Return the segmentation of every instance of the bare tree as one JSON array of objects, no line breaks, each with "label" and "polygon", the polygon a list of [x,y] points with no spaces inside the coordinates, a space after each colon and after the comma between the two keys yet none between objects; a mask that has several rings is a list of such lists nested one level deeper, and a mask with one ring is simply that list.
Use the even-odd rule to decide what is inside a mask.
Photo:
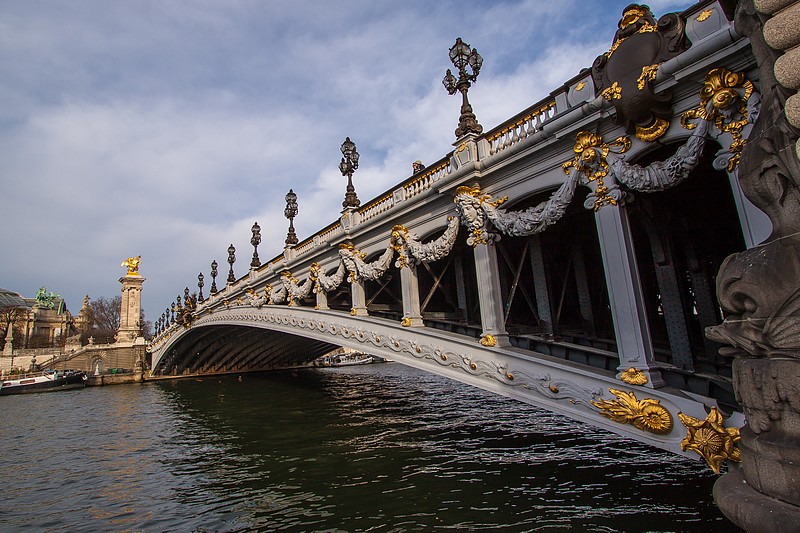
[{"label": "bare tree", "polygon": [[27,312],[26,308],[18,306],[8,306],[0,309],[0,349],[4,348],[5,344],[5,340],[9,327],[14,327],[14,332],[15,344],[23,341],[21,334],[20,336],[19,326],[16,325],[17,320],[23,316]]}]

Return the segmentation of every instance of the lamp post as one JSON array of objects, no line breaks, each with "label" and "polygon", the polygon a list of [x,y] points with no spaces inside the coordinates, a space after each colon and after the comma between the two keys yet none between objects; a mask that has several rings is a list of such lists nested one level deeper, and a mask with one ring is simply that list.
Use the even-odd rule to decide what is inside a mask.
[{"label": "lamp post", "polygon": [[261,235],[260,233],[261,229],[258,223],[256,221],[251,229],[252,236],[250,241],[254,248],[253,256],[250,264],[251,268],[257,268],[260,266],[260,262],[257,251],[257,247],[261,241]]},{"label": "lamp post", "polygon": [[198,284],[197,284],[199,289],[198,300],[201,303],[205,302],[204,301],[203,293],[204,281],[204,276],[202,272],[201,271],[198,275]]},{"label": "lamp post", "polygon": [[341,151],[343,155],[339,167],[343,176],[347,176],[348,180],[348,184],[346,190],[345,199],[341,205],[346,209],[359,207],[360,203],[352,183],[352,177],[353,173],[358,167],[359,154],[356,150],[356,145],[347,136],[341,147]]},{"label": "lamp post", "polygon": [[289,227],[285,244],[289,246],[297,245],[298,241],[293,224],[293,219],[298,213],[297,195],[296,195],[291,188],[285,197],[286,205],[284,212],[285,217],[289,220]]},{"label": "lamp post", "polygon": [[217,271],[218,265],[214,259],[211,264],[211,268],[212,284],[210,290],[210,294],[213,295],[217,293],[216,281],[216,277],[218,274],[218,269]]},{"label": "lamp post", "polygon": [[458,80],[452,73],[450,69],[448,69],[442,83],[450,95],[461,92],[462,96],[461,113],[458,126],[455,131],[455,136],[459,138],[469,133],[481,134],[483,130],[482,126],[478,123],[468,99],[467,93],[472,83],[476,80],[484,59],[478,54],[477,50],[472,48],[459,37],[449,51],[449,56],[453,64],[458,70]]},{"label": "lamp post", "polygon": [[233,269],[234,264],[236,259],[235,254],[235,248],[232,243],[227,249],[228,253],[228,262],[230,266],[228,275],[227,282],[232,283],[236,281]]}]

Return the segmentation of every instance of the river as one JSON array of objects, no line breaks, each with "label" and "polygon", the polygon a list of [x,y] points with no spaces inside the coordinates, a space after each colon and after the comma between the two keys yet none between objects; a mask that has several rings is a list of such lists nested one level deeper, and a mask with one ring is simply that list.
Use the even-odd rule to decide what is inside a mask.
[{"label": "river", "polygon": [[0,398],[2,467],[0,475],[0,530],[5,531],[131,532],[302,531],[349,532],[462,531],[734,531],[714,505],[710,494],[715,477],[703,462],[679,457],[493,394],[397,364],[373,365],[263,374],[179,380]]}]

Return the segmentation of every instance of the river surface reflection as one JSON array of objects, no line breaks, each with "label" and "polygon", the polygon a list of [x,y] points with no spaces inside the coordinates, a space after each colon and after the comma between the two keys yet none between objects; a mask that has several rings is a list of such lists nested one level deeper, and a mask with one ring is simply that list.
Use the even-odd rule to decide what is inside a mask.
[{"label": "river surface reflection", "polygon": [[733,531],[710,498],[715,477],[704,464],[669,454],[504,398],[394,363],[253,375],[214,377],[2,398],[0,404],[3,420],[0,442],[4,464],[0,478],[0,530],[8,531],[344,531]]}]

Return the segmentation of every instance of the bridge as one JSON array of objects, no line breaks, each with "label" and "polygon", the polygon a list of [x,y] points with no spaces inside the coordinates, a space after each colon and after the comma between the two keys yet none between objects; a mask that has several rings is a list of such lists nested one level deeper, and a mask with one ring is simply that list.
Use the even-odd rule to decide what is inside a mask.
[{"label": "bridge", "polygon": [[[261,265],[256,251],[261,237],[254,226],[253,259],[245,275],[234,276],[235,250],[229,249],[230,272],[218,290],[215,262],[210,293],[183,291],[156,323],[156,335],[149,347],[152,374],[161,375],[255,371],[301,366],[339,346],[367,352],[548,409],[663,449],[696,458],[700,455],[718,472],[723,460],[738,460],[738,428],[744,424],[742,409],[734,396],[731,361],[717,352],[728,338],[715,288],[716,275],[727,256],[750,249],[770,235],[769,218],[745,197],[738,178],[742,152],[759,111],[759,72],[748,39],[736,32],[726,2],[702,1],[682,13],[657,18],[639,5],[624,12],[610,50],[546,97],[491,130],[483,131],[467,99],[483,59],[459,39],[451,50],[457,72],[444,79],[446,89],[463,97],[454,150],[363,205],[348,190],[341,218],[300,242],[293,240],[293,227],[282,253]],[[340,168],[350,179],[359,162],[355,145],[347,139]],[[711,445],[697,428],[711,428]]]}]

